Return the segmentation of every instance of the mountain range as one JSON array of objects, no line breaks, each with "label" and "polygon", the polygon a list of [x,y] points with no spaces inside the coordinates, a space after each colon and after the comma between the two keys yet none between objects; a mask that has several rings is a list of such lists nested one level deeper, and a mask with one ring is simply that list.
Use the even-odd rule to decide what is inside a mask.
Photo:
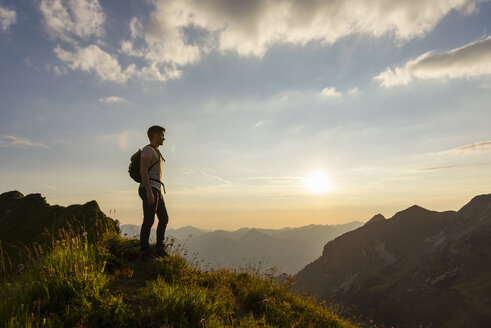
[{"label": "mountain range", "polygon": [[362,226],[337,237],[326,244],[320,257],[307,265],[293,277],[298,289],[310,291],[321,300],[337,303],[373,318],[375,322],[400,327],[491,327],[491,194],[476,196],[458,211],[431,211],[415,205],[397,213],[389,220],[378,214]]},{"label": "mountain range", "polygon": [[[189,256],[193,257],[204,266],[213,267],[229,267],[238,268],[246,266],[260,266],[263,270],[272,267],[276,267],[278,271],[293,274],[297,272],[307,264],[321,255],[322,247],[330,240],[346,232],[360,227],[365,222],[353,221],[345,224],[331,225],[309,225],[295,228],[289,227],[278,229],[244,228],[232,231],[218,230],[213,231],[199,229],[195,227],[188,226],[177,229],[168,229],[165,234],[168,239],[175,238],[174,244],[180,244],[187,252]],[[125,224],[121,226],[122,234],[130,238],[138,238],[141,226]],[[151,235],[154,241],[155,229],[151,230]]]}]

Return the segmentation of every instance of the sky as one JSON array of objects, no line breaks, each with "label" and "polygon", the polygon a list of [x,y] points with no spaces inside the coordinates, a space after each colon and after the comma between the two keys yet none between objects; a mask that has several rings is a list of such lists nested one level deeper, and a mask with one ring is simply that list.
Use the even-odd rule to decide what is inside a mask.
[{"label": "sky", "polygon": [[366,221],[379,212],[388,218],[397,212],[416,204],[432,210],[457,210],[475,196],[491,192],[491,1],[466,0],[365,0],[301,1],[183,0],[101,1],[93,0],[0,0],[0,192],[18,190],[24,194],[41,193],[48,203],[61,205],[80,204],[95,199],[105,213],[123,224],[141,224],[143,215],[137,184],[127,175],[130,155],[148,143],[146,131],[154,123],[166,128],[166,139],[160,149],[165,159],[163,177],[167,192],[164,197],[169,215],[169,229],[190,225],[201,228],[230,230],[245,227],[281,228],[317,224],[341,224],[355,220]]}]

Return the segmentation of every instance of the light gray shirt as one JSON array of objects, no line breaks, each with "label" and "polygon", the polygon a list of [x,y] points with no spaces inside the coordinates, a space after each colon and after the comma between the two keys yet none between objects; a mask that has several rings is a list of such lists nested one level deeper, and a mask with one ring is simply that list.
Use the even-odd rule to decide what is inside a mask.
[{"label": "light gray shirt", "polygon": [[[150,148],[153,153],[153,155],[151,160],[149,166],[153,166],[149,171],[149,179],[150,185],[152,188],[156,188],[161,191],[161,183],[159,182],[158,181],[162,181],[163,161],[163,160],[159,155],[157,151],[150,145],[146,145],[146,146],[142,148],[142,152],[147,151],[149,151],[145,148]],[[139,188],[144,188],[143,182],[141,182],[139,186]],[[160,162],[154,165],[153,164],[157,162],[158,161]],[[152,179],[156,179],[157,181],[156,181]]]}]

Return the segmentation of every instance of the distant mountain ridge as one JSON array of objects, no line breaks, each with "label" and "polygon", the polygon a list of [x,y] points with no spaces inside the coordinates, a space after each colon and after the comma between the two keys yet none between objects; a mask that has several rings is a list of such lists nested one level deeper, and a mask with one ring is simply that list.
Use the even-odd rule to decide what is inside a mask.
[{"label": "distant mountain ridge", "polygon": [[375,218],[361,227],[337,237],[326,244],[322,255],[295,275],[298,288],[305,288],[326,301],[333,300],[356,308],[361,312],[381,322],[399,327],[416,327],[420,324],[436,327],[491,327],[491,194],[475,197],[458,211],[435,212],[415,205],[397,213],[390,219]]},{"label": "distant mountain ridge", "polygon": [[[265,268],[276,266],[278,270],[291,274],[295,273],[319,256],[325,243],[339,235],[363,225],[362,221],[353,221],[345,224],[331,225],[317,225],[313,224],[294,228],[289,227],[278,229],[242,228],[232,231],[218,230],[208,231],[189,226],[176,229],[167,229],[166,237],[176,239],[176,243],[184,244],[189,254],[197,254],[197,259],[205,265],[214,267],[225,266],[238,267],[248,264],[254,264],[261,260],[261,265]],[[125,224],[121,226],[122,234],[130,238],[138,238],[141,226]],[[155,239],[155,229],[152,229],[151,238]]]}]

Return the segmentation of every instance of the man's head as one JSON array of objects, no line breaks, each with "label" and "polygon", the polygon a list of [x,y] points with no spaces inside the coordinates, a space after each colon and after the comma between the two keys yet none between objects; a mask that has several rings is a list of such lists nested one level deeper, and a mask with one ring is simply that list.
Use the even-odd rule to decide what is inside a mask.
[{"label": "man's head", "polygon": [[155,143],[159,145],[162,145],[164,140],[165,140],[164,136],[165,132],[165,128],[162,127],[157,125],[154,125],[149,128],[147,132],[148,137],[151,143]]}]

